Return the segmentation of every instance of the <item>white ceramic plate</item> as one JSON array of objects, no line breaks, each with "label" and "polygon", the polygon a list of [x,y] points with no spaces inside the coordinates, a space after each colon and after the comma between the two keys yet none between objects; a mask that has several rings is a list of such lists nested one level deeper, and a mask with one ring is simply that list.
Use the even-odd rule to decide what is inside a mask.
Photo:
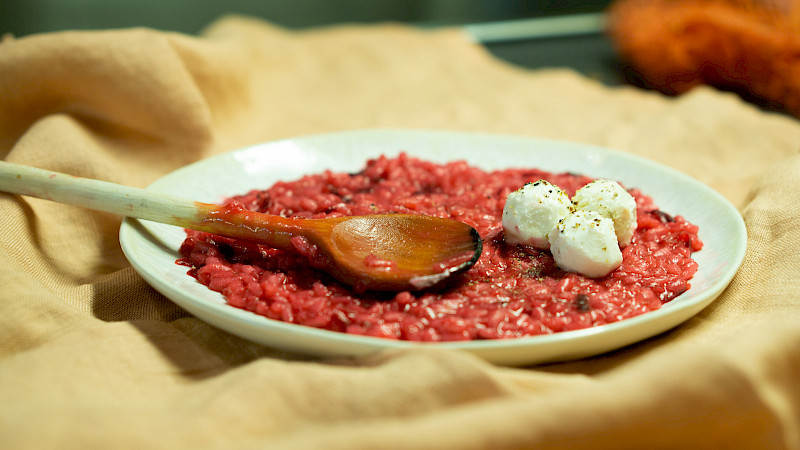
[{"label": "white ceramic plate", "polygon": [[187,274],[187,268],[176,264],[178,249],[185,236],[181,228],[126,218],[119,232],[123,250],[137,272],[158,291],[201,320],[241,337],[278,349],[320,356],[358,356],[383,349],[423,345],[466,350],[494,363],[506,365],[525,365],[587,357],[622,347],[661,333],[682,323],[711,303],[729,283],[743,260],[746,246],[746,232],[740,213],[719,194],[688,176],[645,159],[612,150],[574,143],[498,135],[429,131],[393,130],[366,130],[311,136],[262,144],[203,160],[173,172],[151,185],[149,189],[206,202],[219,202],[230,196],[268,187],[278,180],[293,180],[303,175],[327,170],[352,172],[361,169],[368,158],[406,152],[438,163],[461,159],[487,170],[514,167],[534,167],[554,172],[571,172],[617,180],[652,197],[663,211],[680,216],[699,226],[703,249],[693,255],[700,268],[691,282],[691,289],[656,311],[623,321],[593,328],[519,339],[438,343],[417,343],[351,335],[280,322],[229,306],[221,295],[208,289]]}]

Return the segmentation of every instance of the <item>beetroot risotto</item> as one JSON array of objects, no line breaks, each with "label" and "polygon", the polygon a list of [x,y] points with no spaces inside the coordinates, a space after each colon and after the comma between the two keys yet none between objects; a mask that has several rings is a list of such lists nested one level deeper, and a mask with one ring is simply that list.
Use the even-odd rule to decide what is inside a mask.
[{"label": "beetroot risotto", "polygon": [[457,219],[474,227],[484,240],[484,251],[474,267],[446,287],[434,291],[358,294],[325,274],[310,269],[305,258],[261,245],[191,230],[180,249],[180,263],[191,267],[189,274],[211,289],[224,294],[229,304],[276,320],[354,334],[415,341],[442,341],[514,338],[587,328],[626,319],[657,309],[685,291],[698,266],[690,255],[702,247],[697,227],[680,217],[662,213],[649,197],[634,189],[629,191],[637,203],[638,227],[630,245],[623,248],[623,264],[605,277],[592,279],[558,269],[550,252],[525,250],[505,243],[501,218],[506,196],[530,181],[544,179],[563,188],[570,195],[593,179],[569,173],[555,174],[535,169],[512,169],[487,172],[460,161],[439,165],[402,154],[395,158],[381,157],[369,161],[359,173],[335,173],[328,171],[289,182],[278,182],[267,190],[251,192],[228,200],[253,211],[289,217],[315,218],[390,212],[424,214]]}]

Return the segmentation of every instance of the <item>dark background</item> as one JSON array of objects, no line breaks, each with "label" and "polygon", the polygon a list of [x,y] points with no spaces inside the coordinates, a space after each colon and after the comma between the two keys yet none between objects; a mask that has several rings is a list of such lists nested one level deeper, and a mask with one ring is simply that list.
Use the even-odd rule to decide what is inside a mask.
[{"label": "dark background", "polygon": [[510,0],[217,0],[0,0],[0,33],[21,37],[32,34],[68,30],[89,30],[137,27],[141,26],[196,35],[216,19],[226,14],[234,13],[257,17],[291,29],[346,23],[400,22],[422,27],[499,25],[529,21],[532,35],[497,39],[484,43],[493,54],[509,62],[528,68],[569,67],[608,84],[619,84],[621,79],[610,43],[600,29],[575,31],[570,29],[544,36],[536,32],[540,22],[555,18],[601,15],[612,0],[544,0],[532,1]]}]

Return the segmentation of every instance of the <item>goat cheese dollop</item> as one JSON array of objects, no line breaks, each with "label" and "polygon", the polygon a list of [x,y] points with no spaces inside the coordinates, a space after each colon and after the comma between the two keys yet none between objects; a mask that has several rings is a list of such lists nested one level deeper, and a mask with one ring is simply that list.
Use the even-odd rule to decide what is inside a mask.
[{"label": "goat cheese dollop", "polygon": [[591,278],[603,277],[620,266],[622,260],[621,249],[630,244],[637,226],[636,200],[617,182],[601,179],[593,181],[578,189],[572,199],[560,188],[544,180],[528,183],[520,189],[509,194],[503,212],[502,220],[506,242],[512,245],[525,245],[545,250],[550,250],[556,263],[561,269],[578,273]]},{"label": "goat cheese dollop", "polygon": [[614,228],[613,221],[593,211],[576,210],[561,220],[549,236],[550,248],[556,264],[564,270],[577,272],[591,278],[603,277],[622,264],[622,255]]},{"label": "goat cheese dollop", "polygon": [[637,227],[636,201],[619,183],[609,180],[600,179],[593,181],[576,191],[572,199],[576,209],[595,212],[613,221],[615,233],[620,247],[628,246]]},{"label": "goat cheese dollop", "polygon": [[550,248],[548,236],[560,220],[569,214],[573,208],[570,198],[562,189],[544,180],[528,183],[518,190],[509,194],[503,210],[502,219],[506,242],[512,245],[526,245],[545,250]]}]

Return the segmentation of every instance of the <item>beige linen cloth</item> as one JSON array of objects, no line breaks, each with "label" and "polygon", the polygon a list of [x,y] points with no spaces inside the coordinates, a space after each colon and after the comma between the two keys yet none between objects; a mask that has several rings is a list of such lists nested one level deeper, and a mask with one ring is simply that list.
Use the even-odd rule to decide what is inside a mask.
[{"label": "beige linen cloth", "polygon": [[4,160],[141,187],[190,162],[255,143],[313,133],[376,127],[403,127],[508,133],[605,145],[638,154],[688,173],[722,193],[743,211],[750,246],[743,267],[723,295],[699,315],[672,331],[621,350],[585,360],[524,368],[497,367],[458,351],[419,350],[394,351],[355,360],[322,360],[288,354],[244,341],[196,320],[148,286],[127,263],[118,244],[119,217],[36,199],[0,195],[0,448],[463,448],[800,448],[800,123],[792,118],[758,110],[733,96],[702,87],[676,99],[628,87],[610,88],[565,69],[529,71],[498,61],[456,29],[424,31],[397,25],[347,26],[292,32],[255,20],[233,17],[220,19],[198,38],[149,30],[70,32],[4,40],[0,47],[0,151]]}]

